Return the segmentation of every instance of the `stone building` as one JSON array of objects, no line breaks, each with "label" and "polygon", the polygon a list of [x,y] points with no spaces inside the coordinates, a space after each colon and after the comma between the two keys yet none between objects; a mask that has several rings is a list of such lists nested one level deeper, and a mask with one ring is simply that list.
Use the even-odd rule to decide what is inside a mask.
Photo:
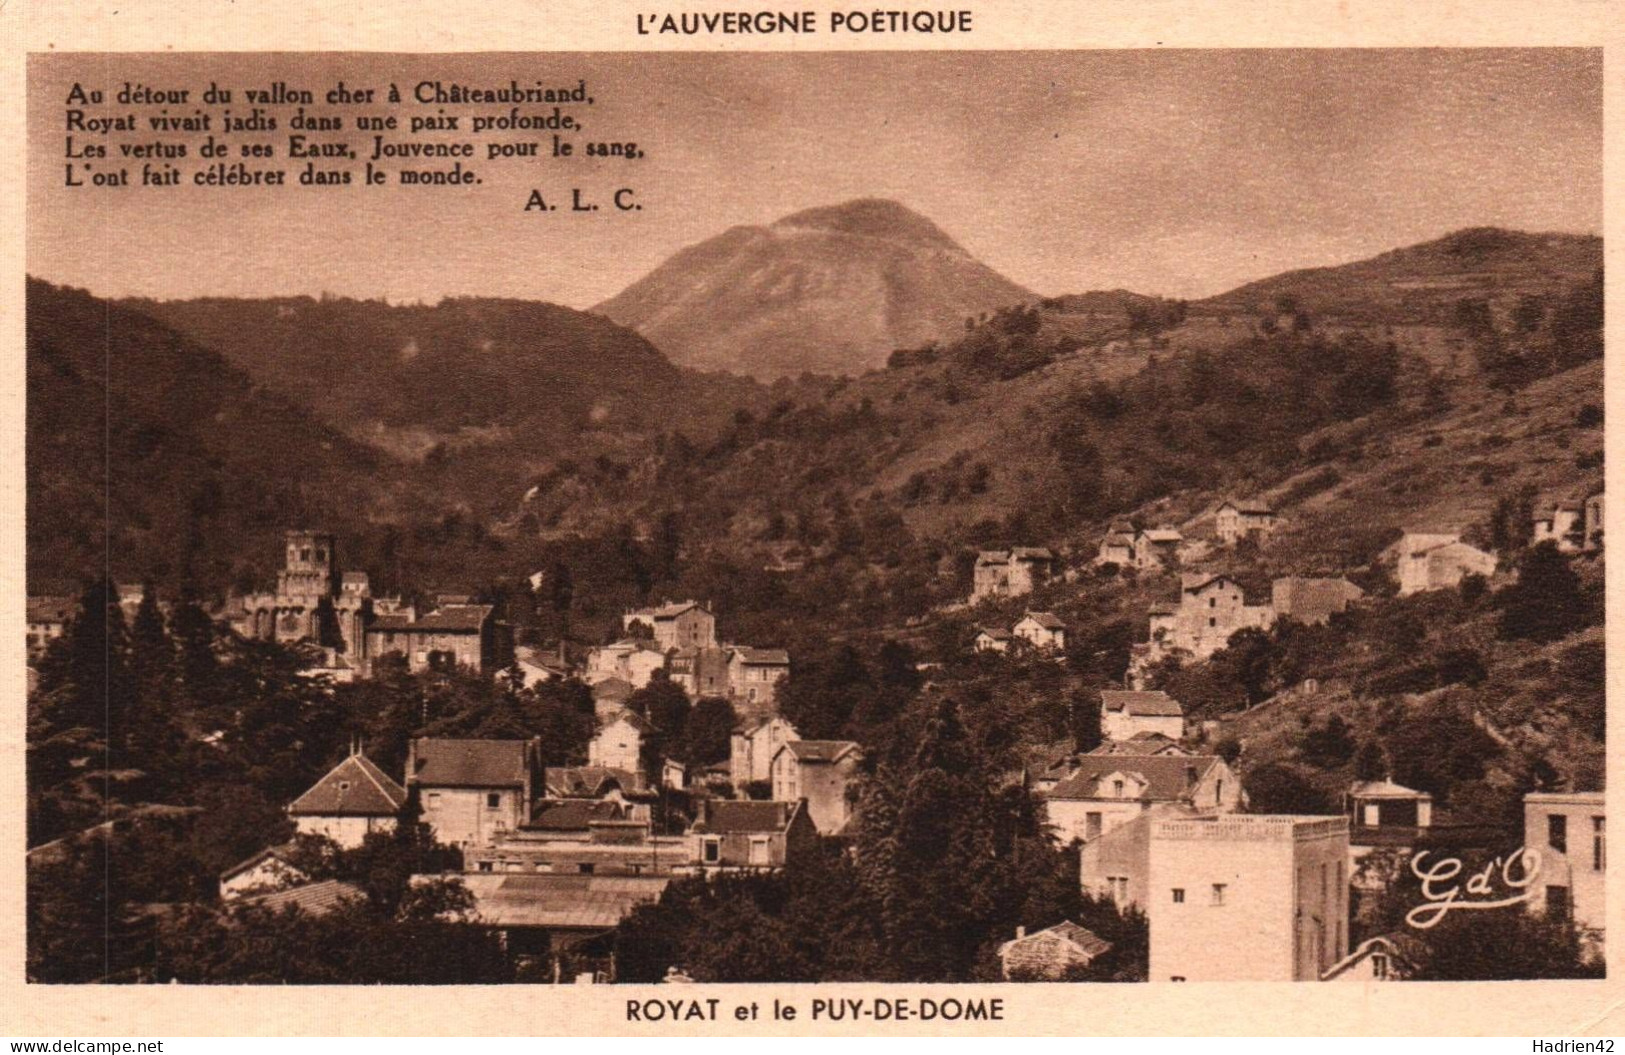
[{"label": "stone building", "polygon": [[1341,817],[1236,814],[1222,817],[1158,819],[1150,824],[1146,910],[1150,932],[1150,981],[1314,981],[1348,955],[1348,819]]},{"label": "stone building", "polygon": [[1054,555],[1046,548],[1017,547],[1009,550],[981,551],[973,569],[972,604],[991,597],[1014,597],[1026,595],[1053,575]]},{"label": "stone building", "polygon": [[1128,741],[1140,735],[1159,735],[1176,742],[1184,736],[1184,712],[1179,702],[1163,691],[1101,690],[1102,733],[1111,741]]},{"label": "stone building", "polygon": [[1529,911],[1572,920],[1599,946],[1605,930],[1606,845],[1604,792],[1532,792],[1525,796],[1524,846],[1540,855],[1539,873],[1531,889]]},{"label": "stone building", "polygon": [[1497,562],[1496,557],[1461,541],[1457,535],[1425,533],[1408,533],[1385,552],[1395,563],[1400,595],[1405,596],[1429,590],[1456,588],[1467,575],[1475,574],[1488,577],[1495,573]]},{"label": "stone building", "polygon": [[1171,653],[1184,652],[1196,659],[1204,659],[1226,647],[1231,636],[1242,629],[1267,629],[1273,624],[1276,613],[1271,605],[1249,605],[1240,582],[1227,575],[1187,574],[1183,578],[1180,602],[1176,608],[1155,606],[1149,616],[1149,661],[1153,662]]},{"label": "stone building", "polygon": [[540,739],[504,740],[417,738],[409,741],[405,786],[417,795],[422,817],[440,843],[463,848],[488,845],[526,822],[542,776]]},{"label": "stone building", "polygon": [[307,640],[336,649],[360,662],[366,658],[365,630],[373,609],[370,587],[365,572],[338,573],[334,535],[322,532],[292,529],[285,533],[284,566],[278,573],[275,591],[237,597],[232,615],[233,628],[242,636],[285,643]]},{"label": "stone building", "polygon": [[1241,782],[1227,764],[1216,756],[1131,756],[1090,754],[1075,757],[1068,764],[1069,774],[1044,794],[1048,819],[1062,844],[1078,839],[1090,843],[1159,804],[1175,804],[1206,813],[1229,813],[1241,808],[1243,801]]},{"label": "stone building", "polygon": [[290,805],[287,811],[299,833],[327,837],[345,849],[359,847],[369,833],[394,831],[408,792],[356,749]]},{"label": "stone building", "polygon": [[857,779],[862,758],[861,746],[851,741],[822,741],[792,740],[784,743],[774,755],[770,767],[773,799],[777,801],[792,802],[805,799],[808,814],[819,834],[830,835],[839,833],[851,819],[853,808],[847,794],[849,787]]},{"label": "stone building", "polygon": [[1272,586],[1272,607],[1275,619],[1291,619],[1307,625],[1322,624],[1328,621],[1332,615],[1345,611],[1347,607],[1364,597],[1364,591],[1344,578],[1318,578],[1289,576],[1273,580]]},{"label": "stone building", "polygon": [[1278,524],[1278,518],[1273,509],[1266,504],[1258,501],[1244,501],[1226,500],[1214,511],[1214,527],[1216,536],[1225,544],[1233,545],[1244,539],[1260,541],[1274,531]]},{"label": "stone building", "polygon": [[799,739],[799,735],[791,724],[781,716],[774,715],[754,722],[745,722],[736,727],[730,738],[730,778],[736,788],[743,788],[747,783],[772,780],[771,766],[774,757],[785,743]]},{"label": "stone building", "polygon": [[415,673],[425,670],[447,670],[459,667],[483,673],[491,673],[503,666],[493,606],[488,605],[459,604],[443,606],[420,617],[410,610],[399,614],[374,615],[366,625],[364,657],[369,661],[396,652],[405,658],[409,670]]},{"label": "stone building", "polygon": [[629,610],[623,614],[622,623],[625,632],[633,634],[638,626],[643,627],[660,651],[696,649],[716,647],[717,642],[715,617],[706,606],[692,600],[680,602],[669,602],[657,607]]}]

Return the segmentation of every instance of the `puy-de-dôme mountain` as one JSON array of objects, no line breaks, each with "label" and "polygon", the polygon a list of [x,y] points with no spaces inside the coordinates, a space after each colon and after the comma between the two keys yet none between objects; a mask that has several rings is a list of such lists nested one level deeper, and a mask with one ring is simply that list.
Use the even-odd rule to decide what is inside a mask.
[{"label": "puy-de-d\u00f4me mountain", "polygon": [[963,332],[965,318],[1034,298],[1032,294],[975,259],[932,222],[892,200],[864,199],[795,213],[766,226],[741,226],[681,251],[595,310],[641,333],[679,364],[707,370],[728,370],[766,380],[805,373],[856,375],[883,364],[891,351]]}]

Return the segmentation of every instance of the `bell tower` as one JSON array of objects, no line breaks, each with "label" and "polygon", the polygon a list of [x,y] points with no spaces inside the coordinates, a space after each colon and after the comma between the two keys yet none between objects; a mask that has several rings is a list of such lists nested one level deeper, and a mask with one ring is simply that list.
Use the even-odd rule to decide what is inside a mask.
[{"label": "bell tower", "polygon": [[278,594],[284,596],[317,598],[334,593],[334,536],[326,533],[297,530],[289,530],[285,536],[285,565],[278,577]]}]

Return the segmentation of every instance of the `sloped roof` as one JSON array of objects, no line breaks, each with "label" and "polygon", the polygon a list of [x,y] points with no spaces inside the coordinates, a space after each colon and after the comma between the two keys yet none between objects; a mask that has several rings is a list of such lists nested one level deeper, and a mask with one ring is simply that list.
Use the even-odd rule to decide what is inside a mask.
[{"label": "sloped roof", "polygon": [[1162,691],[1102,690],[1100,694],[1103,710],[1109,712],[1121,712],[1136,716],[1159,717],[1183,716],[1183,710],[1179,702]]},{"label": "sloped roof", "polygon": [[1148,786],[1140,798],[1150,801],[1172,801],[1184,798],[1191,788],[1190,772],[1199,780],[1220,760],[1217,756],[1150,756],[1096,755],[1090,754],[1077,757],[1075,772],[1048,792],[1048,797],[1058,799],[1090,799],[1111,797],[1099,785],[1101,781],[1118,772],[1140,776]]},{"label": "sloped roof", "polygon": [[1227,500],[1216,507],[1215,512],[1223,509],[1227,506],[1235,509],[1240,513],[1247,515],[1274,515],[1273,509],[1267,504],[1258,500]]},{"label": "sloped roof", "polygon": [[773,649],[755,648],[747,646],[739,646],[733,649],[742,662],[751,665],[788,665],[790,661],[787,650],[781,649]]},{"label": "sloped roof", "polygon": [[1037,623],[1040,627],[1050,630],[1065,630],[1066,624],[1051,612],[1027,612],[1021,621],[1031,620]]},{"label": "sloped roof", "polygon": [[1109,546],[1132,547],[1134,540],[1134,536],[1127,533],[1114,533],[1106,534],[1103,540],[1103,546]]},{"label": "sloped roof", "polygon": [[387,631],[408,631],[414,628],[414,621],[410,616],[399,614],[375,614],[368,625],[368,630]]},{"label": "sloped roof", "polygon": [[861,751],[860,745],[853,741],[839,740],[791,740],[786,742],[780,750],[787,750],[800,761],[818,763],[832,763],[839,760],[850,752]]},{"label": "sloped roof", "polygon": [[1142,532],[1144,536],[1153,542],[1177,542],[1182,541],[1184,536],[1179,530],[1169,527],[1159,527]]},{"label": "sloped roof", "polygon": [[288,807],[289,815],[360,816],[394,816],[408,798],[406,791],[363,754],[354,754],[344,759]]},{"label": "sloped roof", "polygon": [[1233,576],[1223,573],[1210,573],[1197,572],[1182,574],[1182,591],[1187,592],[1196,592],[1213,583],[1223,581],[1238,582]]},{"label": "sloped roof", "polygon": [[1065,920],[1037,934],[1052,933],[1071,942],[1091,957],[1099,955],[1109,950],[1112,946],[1089,930],[1069,920]]},{"label": "sloped roof", "polygon": [[361,900],[367,895],[360,887],[338,880],[324,880],[297,887],[242,898],[241,903],[279,912],[291,907],[313,916],[325,915],[337,909],[347,902]]},{"label": "sloped roof", "polygon": [[979,636],[984,635],[994,640],[1008,640],[1013,636],[1011,631],[997,627],[983,627],[979,629]]},{"label": "sloped roof", "polygon": [[1054,560],[1053,554],[1049,549],[1041,547],[1015,547],[1010,552],[1011,560]]},{"label": "sloped roof", "polygon": [[280,861],[294,871],[300,871],[292,864],[291,855],[294,845],[292,841],[267,847],[240,861],[221,872],[219,877],[223,882],[248,871],[265,861],[273,858]]},{"label": "sloped roof", "polygon": [[772,833],[787,829],[800,807],[800,803],[740,800],[705,800],[701,806],[700,816],[689,830],[695,834]]},{"label": "sloped roof", "polygon": [[1387,780],[1357,782],[1350,788],[1349,797],[1368,799],[1432,799],[1429,793],[1418,791]]},{"label": "sloped roof", "polygon": [[629,708],[623,708],[606,718],[603,724],[605,727],[619,721],[623,721],[630,725],[640,733],[647,734],[654,732],[655,728],[649,720]]},{"label": "sloped roof", "polygon": [[490,619],[494,609],[492,605],[448,604],[420,617],[414,625],[413,629],[445,632],[479,632]]},{"label": "sloped roof", "polygon": [[501,740],[420,738],[413,741],[416,772],[408,774],[408,783],[442,787],[522,787],[526,781],[530,743],[522,740]]},{"label": "sloped roof", "polygon": [[606,930],[616,926],[639,904],[657,900],[670,881],[670,877],[472,873],[459,877],[474,898],[478,919],[490,926]]},{"label": "sloped roof", "polygon": [[622,820],[622,809],[615,802],[576,798],[562,801],[545,802],[540,805],[524,828],[551,831],[586,831],[591,821]]},{"label": "sloped roof", "polygon": [[612,677],[593,684],[591,692],[595,701],[605,700],[618,701],[624,701],[635,691],[631,683],[623,679]]},{"label": "sloped roof", "polygon": [[544,771],[544,786],[548,795],[560,798],[596,798],[606,793],[612,784],[624,791],[634,788],[637,782],[635,775],[628,771],[614,767],[590,766],[573,767],[547,767]]}]

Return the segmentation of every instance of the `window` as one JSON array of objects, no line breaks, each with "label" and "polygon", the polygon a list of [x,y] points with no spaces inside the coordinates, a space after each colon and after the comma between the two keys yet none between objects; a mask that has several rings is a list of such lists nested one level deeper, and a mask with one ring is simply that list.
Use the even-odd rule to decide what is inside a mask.
[{"label": "window", "polygon": [[493,862],[489,861],[480,861],[478,864],[478,871],[483,872],[493,872]]},{"label": "window", "polygon": [[1120,798],[1124,797],[1124,781],[1120,779],[1118,780],[1114,780],[1113,784],[1115,797]]},{"label": "window", "polygon": [[1220,906],[1225,904],[1225,897],[1227,888],[1227,884],[1219,883],[1213,883],[1211,890],[1211,905]]},{"label": "window", "polygon": [[720,859],[720,840],[715,838],[708,838],[703,841],[702,860],[706,863],[717,863]]},{"label": "window", "polygon": [[1103,815],[1099,812],[1086,812],[1085,841],[1091,841],[1100,837],[1102,830]]},{"label": "window", "polygon": [[1210,608],[1216,608],[1216,604],[1217,598],[1210,598]]},{"label": "window", "polygon": [[1605,868],[1605,818],[1601,816],[1593,816],[1593,869],[1602,872]]},{"label": "window", "polygon": [[1182,888],[1172,888],[1172,901],[1176,904],[1183,904],[1185,900],[1185,890]]},{"label": "window", "polygon": [[338,787],[341,792],[347,792],[350,788],[350,781],[338,781]]},{"label": "window", "polygon": [[769,864],[769,841],[767,837],[752,837],[750,842],[748,862],[752,865],[759,866],[765,866]]},{"label": "window", "polygon": [[1186,980],[1185,976],[1172,975],[1174,976],[1170,976],[1170,982],[1185,982]]},{"label": "window", "polygon": [[1567,833],[1566,816],[1561,814],[1550,814],[1547,819],[1548,834],[1547,841],[1551,848],[1561,853],[1567,853]]},{"label": "window", "polygon": [[1375,980],[1388,980],[1390,969],[1390,964],[1388,954],[1381,952],[1373,952],[1370,958],[1372,975]]},{"label": "window", "polygon": [[593,863],[578,863],[578,873],[586,875],[593,875],[596,867]]},{"label": "window", "polygon": [[427,809],[438,809],[440,804],[440,794],[437,792],[431,792],[427,795],[426,806]]},{"label": "window", "polygon": [[1215,803],[1217,804],[1222,803],[1223,783],[1223,778],[1217,778],[1215,785]]},{"label": "window", "polygon": [[1216,628],[1216,618],[1210,617],[1209,622],[1209,628]]},{"label": "window", "polygon": [[486,806],[490,809],[496,809],[501,807],[502,803],[502,797],[500,792],[491,792],[486,794]]}]

